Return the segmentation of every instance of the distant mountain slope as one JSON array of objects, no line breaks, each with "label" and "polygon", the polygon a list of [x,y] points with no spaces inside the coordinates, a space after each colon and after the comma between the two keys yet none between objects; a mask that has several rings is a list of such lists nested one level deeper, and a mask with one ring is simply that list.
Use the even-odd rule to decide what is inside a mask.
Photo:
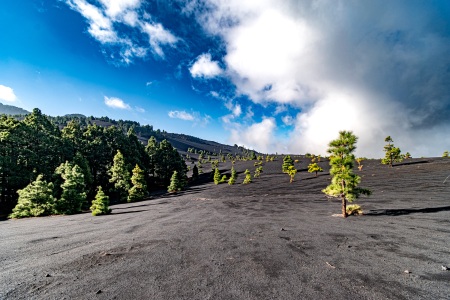
[{"label": "distant mountain slope", "polygon": [[29,114],[30,112],[18,107],[10,105],[5,105],[1,103],[0,104],[0,114],[13,115],[20,115]]}]

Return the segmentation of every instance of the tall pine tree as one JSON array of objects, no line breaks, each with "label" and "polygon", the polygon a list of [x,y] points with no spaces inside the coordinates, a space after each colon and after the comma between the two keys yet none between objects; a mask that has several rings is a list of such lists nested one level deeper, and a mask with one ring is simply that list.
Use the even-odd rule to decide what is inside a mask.
[{"label": "tall pine tree", "polygon": [[81,169],[78,165],[73,165],[67,162],[62,164],[57,168],[55,173],[60,175],[64,181],[61,186],[62,190],[61,198],[56,201],[55,206],[57,212],[61,214],[74,214],[82,211],[81,210],[82,206],[86,200],[84,176]]},{"label": "tall pine tree", "polygon": [[122,153],[118,150],[113,160],[113,164],[109,171],[111,176],[109,181],[114,184],[114,186],[119,195],[120,200],[124,200],[130,188],[130,175]]},{"label": "tall pine tree", "polygon": [[129,189],[128,194],[129,192],[128,198],[128,202],[133,202],[141,200],[145,197],[147,192],[147,188],[146,181],[144,175],[144,171],[137,165],[136,165],[132,172],[133,176],[132,174],[131,181],[133,186]]}]

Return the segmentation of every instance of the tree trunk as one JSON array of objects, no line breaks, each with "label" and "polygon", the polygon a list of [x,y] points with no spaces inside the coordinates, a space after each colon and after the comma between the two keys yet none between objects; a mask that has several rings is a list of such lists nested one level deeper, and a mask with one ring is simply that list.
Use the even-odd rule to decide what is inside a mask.
[{"label": "tree trunk", "polygon": [[344,195],[344,194],[341,195],[342,201],[342,214],[345,219],[347,217],[346,206],[346,199]]}]

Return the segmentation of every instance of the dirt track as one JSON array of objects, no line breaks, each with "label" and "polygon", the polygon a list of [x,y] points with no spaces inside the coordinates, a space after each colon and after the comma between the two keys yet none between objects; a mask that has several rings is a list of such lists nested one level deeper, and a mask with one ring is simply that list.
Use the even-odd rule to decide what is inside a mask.
[{"label": "dirt track", "polygon": [[[306,161],[300,164],[295,183],[289,184],[289,177],[281,172],[281,161],[265,164],[263,176],[249,185],[215,185],[211,183],[196,186],[176,195],[166,195],[141,202],[113,206],[113,215],[96,217],[87,214],[0,221],[0,299],[369,299],[450,299],[450,271],[444,271],[441,266],[450,266],[450,179],[444,180],[450,173],[450,159],[416,159],[392,168],[380,165],[378,161],[365,161],[361,186],[369,188],[375,193],[369,198],[362,198],[358,201],[366,215],[345,219],[331,216],[340,212],[340,202],[328,200],[320,191],[329,183],[329,173],[321,173],[317,178],[305,171]],[[237,165],[239,173],[247,168],[254,170],[252,162]],[[237,182],[244,180],[242,172]]]}]

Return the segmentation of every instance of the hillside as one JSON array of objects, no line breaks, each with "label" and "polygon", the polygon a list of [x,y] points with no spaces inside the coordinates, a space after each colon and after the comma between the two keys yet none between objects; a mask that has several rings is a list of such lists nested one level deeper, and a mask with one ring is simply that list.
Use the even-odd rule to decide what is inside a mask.
[{"label": "hillside", "polygon": [[0,103],[0,114],[13,115],[20,115],[29,114],[30,112],[18,107],[10,105],[7,105]]}]

